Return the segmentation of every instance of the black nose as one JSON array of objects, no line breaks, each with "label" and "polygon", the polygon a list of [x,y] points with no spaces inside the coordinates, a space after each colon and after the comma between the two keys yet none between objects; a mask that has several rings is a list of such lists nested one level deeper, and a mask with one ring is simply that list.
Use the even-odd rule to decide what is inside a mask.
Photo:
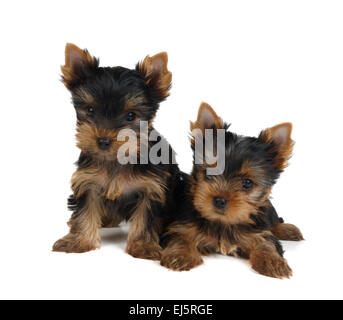
[{"label": "black nose", "polygon": [[108,149],[111,145],[112,144],[112,140],[108,138],[98,138],[97,140],[97,144],[100,149],[104,150]]},{"label": "black nose", "polygon": [[228,200],[225,198],[219,197],[215,197],[213,200],[213,205],[218,209],[223,209],[227,206]]}]

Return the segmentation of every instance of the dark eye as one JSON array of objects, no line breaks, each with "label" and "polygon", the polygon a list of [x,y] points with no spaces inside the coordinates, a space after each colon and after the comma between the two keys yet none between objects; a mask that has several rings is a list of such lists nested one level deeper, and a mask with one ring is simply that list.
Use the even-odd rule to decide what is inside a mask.
[{"label": "dark eye", "polygon": [[127,121],[131,121],[135,120],[136,116],[137,115],[133,112],[129,112],[127,115]]},{"label": "dark eye", "polygon": [[254,184],[252,180],[246,178],[242,180],[242,185],[244,190],[250,190],[253,186]]},{"label": "dark eye", "polygon": [[94,115],[94,111],[95,112],[93,107],[88,107],[87,111],[87,115],[91,117]]},{"label": "dark eye", "polygon": [[213,205],[218,209],[224,209],[226,206],[228,202],[228,200],[224,198],[220,197],[215,197],[213,200]]}]

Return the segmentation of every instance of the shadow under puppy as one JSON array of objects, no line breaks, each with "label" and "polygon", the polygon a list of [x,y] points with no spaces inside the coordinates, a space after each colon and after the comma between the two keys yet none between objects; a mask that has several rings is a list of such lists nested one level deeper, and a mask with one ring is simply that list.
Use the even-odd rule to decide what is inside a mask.
[{"label": "shadow under puppy", "polygon": [[[122,67],[99,67],[99,61],[90,55],[87,50],[83,50],[72,44],[67,44],[65,51],[65,65],[61,67],[63,84],[70,90],[77,117],[77,146],[82,150],[71,181],[73,193],[69,199],[69,208],[73,213],[69,222],[70,232],[54,244],[53,250],[70,253],[80,253],[100,248],[99,227],[116,227],[123,220],[129,220],[131,224],[126,251],[134,257],[159,260],[161,252],[159,237],[164,209],[168,206],[169,193],[173,189],[178,171],[177,165],[173,164],[174,154],[171,148],[167,143],[170,159],[169,164],[151,164],[150,157],[142,162],[140,156],[144,147],[148,153],[160,140],[149,141],[140,128],[141,122],[147,123],[147,136],[154,131],[152,123],[159,105],[169,94],[172,75],[167,68],[168,57],[166,53],[161,53],[151,57],[148,56],[132,70]],[[137,139],[129,145],[133,155],[137,155],[137,164],[128,163],[122,164],[118,162],[118,152],[121,146],[128,141],[119,137],[125,128]]]},{"label": "shadow under puppy", "polygon": [[284,223],[278,216],[269,199],[272,187],[276,182],[280,174],[287,165],[287,161],[291,156],[293,145],[291,138],[292,123],[284,123],[262,131],[258,138],[241,136],[228,131],[228,127],[208,104],[204,103],[200,106],[197,121],[191,124],[192,135],[191,139],[193,152],[196,160],[196,139],[200,139],[204,147],[205,129],[213,129],[213,135],[214,155],[218,151],[219,143],[216,148],[218,130],[223,128],[225,136],[225,164],[223,172],[218,175],[207,175],[207,169],[211,167],[204,158],[206,153],[201,151],[202,164],[194,163],[191,175],[183,174],[183,180],[175,191],[175,201],[179,203],[178,215],[170,218],[165,232],[161,240],[161,244],[164,249],[160,265],[179,271],[189,270],[203,263],[202,256],[212,253],[220,253],[226,255],[234,255],[249,259],[253,269],[259,273],[267,276],[280,278],[292,276],[292,272],[287,262],[283,257],[283,250],[279,240],[289,240],[298,241],[303,240],[302,234],[296,226]]}]

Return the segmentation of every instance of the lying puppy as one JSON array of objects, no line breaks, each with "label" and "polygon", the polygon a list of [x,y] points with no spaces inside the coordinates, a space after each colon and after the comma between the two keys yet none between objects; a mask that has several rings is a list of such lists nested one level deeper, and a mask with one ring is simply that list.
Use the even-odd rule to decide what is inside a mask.
[{"label": "lying puppy", "polygon": [[[203,263],[202,256],[211,253],[218,253],[243,257],[249,259],[253,269],[263,275],[279,278],[292,276],[292,271],[287,262],[283,257],[283,250],[279,240],[289,240],[298,241],[303,240],[302,234],[296,226],[284,223],[278,216],[269,199],[270,193],[280,174],[287,165],[287,161],[291,155],[293,147],[291,136],[292,127],[291,123],[284,123],[262,131],[258,138],[240,136],[228,131],[228,127],[208,104],[203,103],[200,107],[197,120],[191,124],[192,135],[191,139],[194,156],[194,165],[191,176],[184,174],[183,178],[175,192],[175,200],[179,205],[177,217],[171,215],[160,243],[164,248],[160,265],[179,271],[189,270]],[[214,166],[209,164],[206,156],[205,129],[213,129],[212,144],[217,155],[221,146],[225,160],[222,173],[215,175],[208,175],[206,170]],[[225,143],[221,144],[216,142],[220,131],[224,134]],[[199,151],[196,145],[200,140],[202,146]],[[199,165],[199,152],[201,160]]]}]

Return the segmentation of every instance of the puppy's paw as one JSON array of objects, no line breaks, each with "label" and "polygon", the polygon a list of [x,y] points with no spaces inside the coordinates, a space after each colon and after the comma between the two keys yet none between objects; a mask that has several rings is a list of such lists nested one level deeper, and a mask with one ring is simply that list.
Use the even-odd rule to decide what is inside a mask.
[{"label": "puppy's paw", "polygon": [[74,253],[82,253],[94,250],[100,248],[100,238],[95,240],[90,241],[90,240],[83,238],[81,238],[77,236],[72,234],[69,234],[57,241],[56,242],[53,246],[53,251],[57,252]]},{"label": "puppy's paw", "polygon": [[278,224],[271,229],[271,231],[275,237],[279,239],[279,240],[294,241],[300,241],[304,240],[303,236],[300,230],[295,225],[284,223],[280,223],[282,224]]},{"label": "puppy's paw", "polygon": [[260,253],[262,254],[253,254],[251,257],[252,268],[257,272],[263,275],[270,277],[279,278],[279,279],[286,278],[290,278],[292,275],[292,271],[288,264],[286,260],[280,256],[276,254],[269,254],[271,255]]},{"label": "puppy's paw", "polygon": [[172,253],[168,254],[168,252],[165,252],[162,257],[160,264],[165,267],[172,270],[177,271],[188,271],[202,264],[204,262],[203,261],[200,255],[186,255],[183,253],[177,254],[179,253]]},{"label": "puppy's paw", "polygon": [[137,241],[136,241],[129,243],[128,244],[126,250],[127,253],[136,258],[154,260],[160,261],[161,257],[162,248],[157,244],[155,243],[148,243],[141,240]]}]

